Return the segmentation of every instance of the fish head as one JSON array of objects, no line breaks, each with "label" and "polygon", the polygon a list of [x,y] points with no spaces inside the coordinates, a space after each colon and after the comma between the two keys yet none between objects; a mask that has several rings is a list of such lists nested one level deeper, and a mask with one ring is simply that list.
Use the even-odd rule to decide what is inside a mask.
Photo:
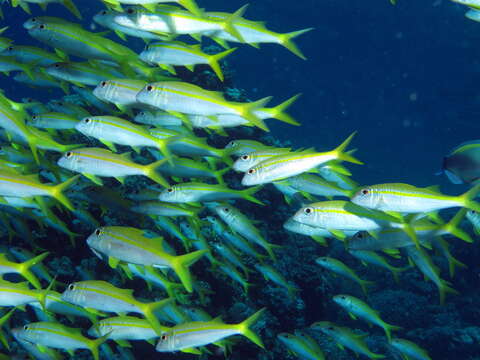
[{"label": "fish head", "polygon": [[40,334],[36,329],[35,323],[29,323],[31,324],[26,324],[22,327],[16,328],[14,330],[16,335],[15,337],[23,341],[26,341],[33,344],[38,342],[40,335]]},{"label": "fish head", "polygon": [[288,333],[281,333],[277,335],[277,339],[281,341],[286,344],[290,343],[296,337],[292,334]]},{"label": "fish head", "polygon": [[169,202],[180,202],[181,200],[181,192],[179,188],[175,186],[173,186],[163,190],[160,194],[158,198],[160,201]]},{"label": "fish head", "polygon": [[0,53],[1,56],[15,56],[16,49],[14,45],[10,45],[2,51]]},{"label": "fish head", "polygon": [[61,78],[65,77],[65,74],[68,70],[68,65],[70,64],[63,62],[58,62],[52,64],[45,68],[46,73],[56,78]]},{"label": "fish head", "polygon": [[85,291],[83,291],[80,283],[70,283],[61,295],[61,299],[64,301],[74,304],[80,305],[85,303],[86,298]]},{"label": "fish head", "polygon": [[382,199],[382,195],[374,189],[370,187],[363,187],[356,192],[350,200],[355,204],[364,207],[372,209],[376,209],[381,205]]},{"label": "fish head", "polygon": [[48,42],[52,39],[55,38],[55,33],[49,28],[48,24],[40,22],[37,23],[37,24],[29,29],[28,30],[29,35],[36,39],[37,40],[44,42]]},{"label": "fish head", "polygon": [[174,331],[169,331],[171,332],[165,332],[160,335],[158,342],[156,346],[156,351],[161,352],[170,352],[174,351],[178,349],[177,345],[178,341],[177,340]]},{"label": "fish head", "polygon": [[98,248],[101,246],[102,240],[105,236],[105,234],[103,230],[103,228],[98,228],[94,230],[94,231],[87,239],[86,241],[88,246],[92,248],[100,250],[103,250]]},{"label": "fish head", "polygon": [[150,122],[154,116],[153,114],[147,111],[139,111],[134,118],[135,121],[141,123]]},{"label": "fish head", "polygon": [[348,295],[344,295],[343,294],[339,295],[336,295],[332,298],[335,303],[345,308],[350,308],[352,303],[351,299]]},{"label": "fish head", "polygon": [[229,223],[235,219],[235,209],[231,206],[227,204],[221,204],[223,205],[216,206],[214,209],[218,216],[222,218],[225,222]]},{"label": "fish head", "polygon": [[93,91],[93,94],[98,98],[105,101],[109,101],[109,99],[114,87],[114,83],[112,81],[108,81],[104,80],[105,81],[102,81],[97,85]]},{"label": "fish head", "polygon": [[75,152],[71,150],[63,154],[61,158],[57,161],[57,165],[72,171],[76,171],[81,168],[80,167],[80,160],[81,160],[80,156],[77,156],[76,152]]},{"label": "fish head", "polygon": [[232,166],[234,170],[240,172],[245,172],[249,170],[254,164],[254,159],[252,155],[250,154],[244,154],[237,159]]},{"label": "fish head", "polygon": [[334,324],[330,322],[326,321],[320,321],[312,324],[310,327],[313,330],[317,330],[322,332],[328,335],[331,334],[333,334],[335,330]]},{"label": "fish head", "polygon": [[251,186],[255,185],[262,184],[262,172],[259,167],[250,167],[245,173],[240,183],[244,186]]},{"label": "fish head", "polygon": [[304,224],[313,226],[322,227],[322,224],[325,223],[325,218],[328,214],[320,211],[316,211],[314,206],[310,204],[299,209],[294,215],[291,219],[296,222]]},{"label": "fish head", "polygon": [[82,119],[75,125],[75,129],[83,134],[87,136],[95,136],[95,131],[97,127],[98,129],[98,121],[96,121],[95,117],[86,117]]},{"label": "fish head", "polygon": [[121,14],[119,13],[114,11],[110,11],[106,9],[99,12],[93,16],[93,21],[103,26],[104,26],[110,22],[111,21],[113,21],[113,16],[114,18],[115,14]]},{"label": "fish head", "polygon": [[23,27],[28,30],[32,29],[33,28],[38,25],[41,21],[42,20],[36,17],[33,17],[24,22]]},{"label": "fish head", "polygon": [[162,87],[155,83],[149,83],[144,86],[142,90],[139,91],[136,96],[136,101],[140,103],[150,105],[156,107],[161,108],[165,102],[164,98],[165,94]]}]

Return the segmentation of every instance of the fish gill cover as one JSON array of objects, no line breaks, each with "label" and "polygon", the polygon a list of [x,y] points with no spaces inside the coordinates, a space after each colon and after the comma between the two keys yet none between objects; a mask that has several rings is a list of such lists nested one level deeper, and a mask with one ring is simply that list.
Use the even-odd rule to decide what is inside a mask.
[{"label": "fish gill cover", "polygon": [[478,139],[475,36],[480,5],[476,0],[416,2],[408,0],[375,3],[301,0],[295,3],[262,0],[251,4],[209,0],[6,0],[1,2],[0,57],[1,84],[0,105],[0,275],[0,358],[64,359],[287,359],[478,359],[480,344],[477,236],[480,232],[480,204],[475,200],[480,190],[480,143]]}]

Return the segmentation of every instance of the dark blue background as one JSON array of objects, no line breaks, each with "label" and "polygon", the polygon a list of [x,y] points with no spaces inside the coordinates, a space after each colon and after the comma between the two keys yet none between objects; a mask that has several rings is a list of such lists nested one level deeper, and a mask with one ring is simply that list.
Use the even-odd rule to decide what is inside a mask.
[{"label": "dark blue background", "polygon": [[[478,138],[478,108],[476,100],[479,66],[477,60],[480,25],[463,17],[465,8],[449,1],[423,1],[401,0],[393,7],[388,0],[365,1],[307,0],[288,1],[262,0],[251,3],[245,15],[248,19],[267,21],[268,27],[281,33],[315,26],[315,30],[298,38],[297,42],[309,59],[305,62],[278,45],[265,45],[259,50],[245,45],[228,59],[236,72],[235,83],[237,87],[246,89],[251,100],[273,94],[275,104],[300,91],[303,95],[291,111],[303,125],[299,127],[278,124],[272,125],[274,135],[282,140],[291,140],[295,147],[314,147],[323,150],[335,147],[354,130],[359,130],[352,146],[359,148],[357,154],[367,165],[354,168],[355,178],[363,183],[401,181],[419,185],[443,184],[447,191],[462,192],[463,188],[452,188],[444,178],[435,177],[434,173],[439,170],[443,156],[459,143]],[[6,18],[2,25],[12,26],[7,35],[24,44],[35,43],[20,25],[29,17],[19,9],[4,7]],[[0,82],[11,97],[32,96],[47,99],[55,95],[39,90],[25,89],[2,76]],[[211,11],[233,11],[244,5],[243,1],[198,0],[200,5]],[[91,26],[91,16],[103,7],[99,1],[82,1],[76,2],[85,17],[85,24]],[[49,5],[48,14],[73,18],[61,5]],[[130,38],[129,44],[138,50],[143,46],[141,41]],[[40,8],[32,4],[35,14],[41,14]]]}]

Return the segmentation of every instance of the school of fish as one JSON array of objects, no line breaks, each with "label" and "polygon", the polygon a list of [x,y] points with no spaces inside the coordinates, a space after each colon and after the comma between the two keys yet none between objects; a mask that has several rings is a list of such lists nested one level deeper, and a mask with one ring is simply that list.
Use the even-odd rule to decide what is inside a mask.
[{"label": "school of fish", "polygon": [[[132,342],[147,342],[158,352],[184,352],[194,355],[211,354],[216,347],[226,354],[236,350],[235,335],[241,335],[268,352],[254,327],[269,308],[254,308],[237,323],[222,321],[222,314],[202,306],[214,292],[201,276],[210,270],[248,298],[252,273],[258,273],[293,299],[303,290],[288,280],[276,263],[283,244],[271,243],[262,230],[261,219],[254,219],[247,209],[269,207],[256,192],[273,191],[282,195],[292,212],[280,231],[309,236],[320,246],[342,241],[346,252],[363,263],[390,272],[397,283],[403,271],[414,267],[437,287],[441,305],[449,294],[458,293],[430,258],[435,250],[448,260],[450,278],[463,264],[451,255],[448,242],[454,237],[472,244],[473,236],[460,226],[464,218],[470,220],[477,236],[480,232],[480,204],[474,200],[480,191],[480,140],[463,143],[444,159],[443,171],[453,183],[471,184],[471,188],[459,197],[445,194],[435,187],[424,188],[398,182],[358,186],[346,164],[363,165],[350,146],[356,132],[338,141],[338,146],[326,151],[272,146],[251,138],[232,138],[229,130],[248,127],[268,131],[270,118],[296,126],[301,124],[286,112],[300,94],[286,94],[286,100],[271,106],[272,96],[243,102],[219,90],[226,77],[222,60],[239,52],[244,45],[279,44],[305,61],[306,57],[292,40],[313,28],[281,33],[268,29],[263,22],[245,19],[246,5],[232,13],[208,11],[194,0],[101,0],[105,8],[91,19],[106,32],[91,32],[82,25],[82,0],[8,0],[0,4],[0,16],[8,17],[13,6],[33,15],[23,26],[33,42],[21,45],[8,38],[8,28],[0,29],[0,71],[9,77],[1,80],[26,84],[37,90],[61,89],[67,96],[44,103],[33,99],[17,99],[14,92],[0,91],[0,222],[4,243],[0,255],[0,304],[2,311],[0,322],[1,359],[13,359],[12,344],[16,341],[32,359],[60,359],[86,348],[96,360],[130,348]],[[387,357],[371,350],[362,335],[342,325],[321,319],[307,328],[277,335],[278,342],[300,359],[331,359],[315,340],[315,333],[327,334],[339,347],[375,360]],[[350,294],[337,294],[331,300],[353,318],[383,329],[387,347],[407,360],[430,360],[426,350],[409,340],[396,336],[404,329],[386,321],[365,300]],[[60,248],[70,248],[80,256],[89,252],[110,266],[110,274],[95,275],[77,267],[77,276],[66,284],[44,262]],[[363,278],[337,258],[321,256],[314,262],[329,274],[346,278],[366,295],[373,282]],[[207,88],[182,80],[182,74],[202,65],[220,86]],[[61,4],[78,19],[78,23],[43,14],[49,4]],[[20,327],[9,327],[10,321],[28,306],[36,314]],[[454,0],[472,8],[466,16],[480,19],[477,1]],[[127,46],[129,38],[144,39],[146,46],[140,54]],[[204,37],[218,45],[215,54],[201,46]],[[146,285],[141,297],[128,287],[143,281]],[[212,139],[228,139],[225,148],[210,145]],[[392,266],[390,258],[405,260],[404,266]],[[21,247],[12,240],[21,237]],[[45,233],[40,242],[35,234]]]}]

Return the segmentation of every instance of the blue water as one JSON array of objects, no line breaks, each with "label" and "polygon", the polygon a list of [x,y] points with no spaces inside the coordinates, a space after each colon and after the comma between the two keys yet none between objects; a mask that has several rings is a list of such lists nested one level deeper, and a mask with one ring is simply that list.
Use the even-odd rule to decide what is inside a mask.
[{"label": "blue water", "polygon": [[[288,32],[313,26],[315,30],[298,38],[296,42],[309,60],[303,61],[279,45],[263,45],[260,50],[244,45],[228,59],[229,67],[235,71],[232,85],[245,90],[249,99],[254,100],[274,95],[273,105],[297,93],[304,94],[289,111],[303,126],[297,127],[270,122],[273,136],[295,148],[314,147],[319,150],[333,149],[354,131],[358,132],[351,146],[358,149],[356,156],[366,163],[362,166],[350,166],[355,180],[361,183],[405,182],[420,186],[439,184],[446,193],[463,193],[467,187],[451,185],[445,177],[434,175],[440,170],[443,157],[459,143],[478,138],[480,109],[478,85],[480,66],[478,61],[480,25],[464,18],[465,8],[445,0],[423,1],[399,0],[395,7],[386,0],[367,1],[305,0],[290,1],[263,0],[251,2],[245,17],[252,20],[265,20],[270,29],[280,32]],[[457,243],[454,255],[469,265],[469,270],[463,271],[453,280],[454,287],[461,292],[460,296],[448,298],[446,307],[438,307],[436,287],[425,284],[419,273],[406,275],[400,285],[396,285],[388,272],[370,269],[363,271],[379,284],[371,300],[388,322],[400,325],[406,329],[401,335],[415,341],[427,348],[433,360],[479,360],[480,318],[478,284],[478,246]],[[320,282],[328,276],[306,262],[304,256],[322,255],[326,250],[315,247],[313,241],[285,244],[285,237],[276,230],[290,214],[278,194],[269,194],[272,206],[260,209],[247,206],[260,221],[268,218],[270,241],[286,245],[286,250],[280,263],[283,270],[302,287],[302,302],[305,307],[286,301],[284,292],[273,292],[262,289],[254,291],[250,301],[259,307],[272,307],[273,318],[262,335],[269,349],[265,354],[250,344],[234,345],[231,359],[270,359],[281,360],[289,358],[274,337],[279,332],[307,326],[318,320],[330,320],[369,331],[368,326],[350,321],[329,300],[321,297]],[[33,89],[15,83],[7,77],[0,76],[0,85],[9,97],[16,100],[29,96],[44,101],[64,95],[60,90]],[[0,27],[11,26],[6,36],[14,39],[16,44],[37,44],[20,25],[30,17],[20,9],[4,8],[5,18]],[[92,27],[91,17],[102,8],[99,1],[76,0],[87,28],[103,31],[98,26]],[[155,353],[151,347],[135,346],[136,359],[191,359],[195,356],[182,354],[168,355]],[[241,1],[197,0],[205,9],[233,12],[245,3]],[[220,292],[214,303],[220,309],[229,311],[245,299],[232,292],[231,298]],[[60,5],[50,5],[47,15],[64,17],[76,21]],[[141,40],[129,38],[129,45],[139,52],[144,45]],[[468,327],[472,327],[471,341],[459,339]],[[356,359],[352,352],[348,352],[340,359]],[[41,15],[39,8],[32,4],[33,14]],[[375,328],[376,337],[382,333]],[[223,357],[211,355],[209,359]],[[334,247],[333,253],[341,251]]]}]

